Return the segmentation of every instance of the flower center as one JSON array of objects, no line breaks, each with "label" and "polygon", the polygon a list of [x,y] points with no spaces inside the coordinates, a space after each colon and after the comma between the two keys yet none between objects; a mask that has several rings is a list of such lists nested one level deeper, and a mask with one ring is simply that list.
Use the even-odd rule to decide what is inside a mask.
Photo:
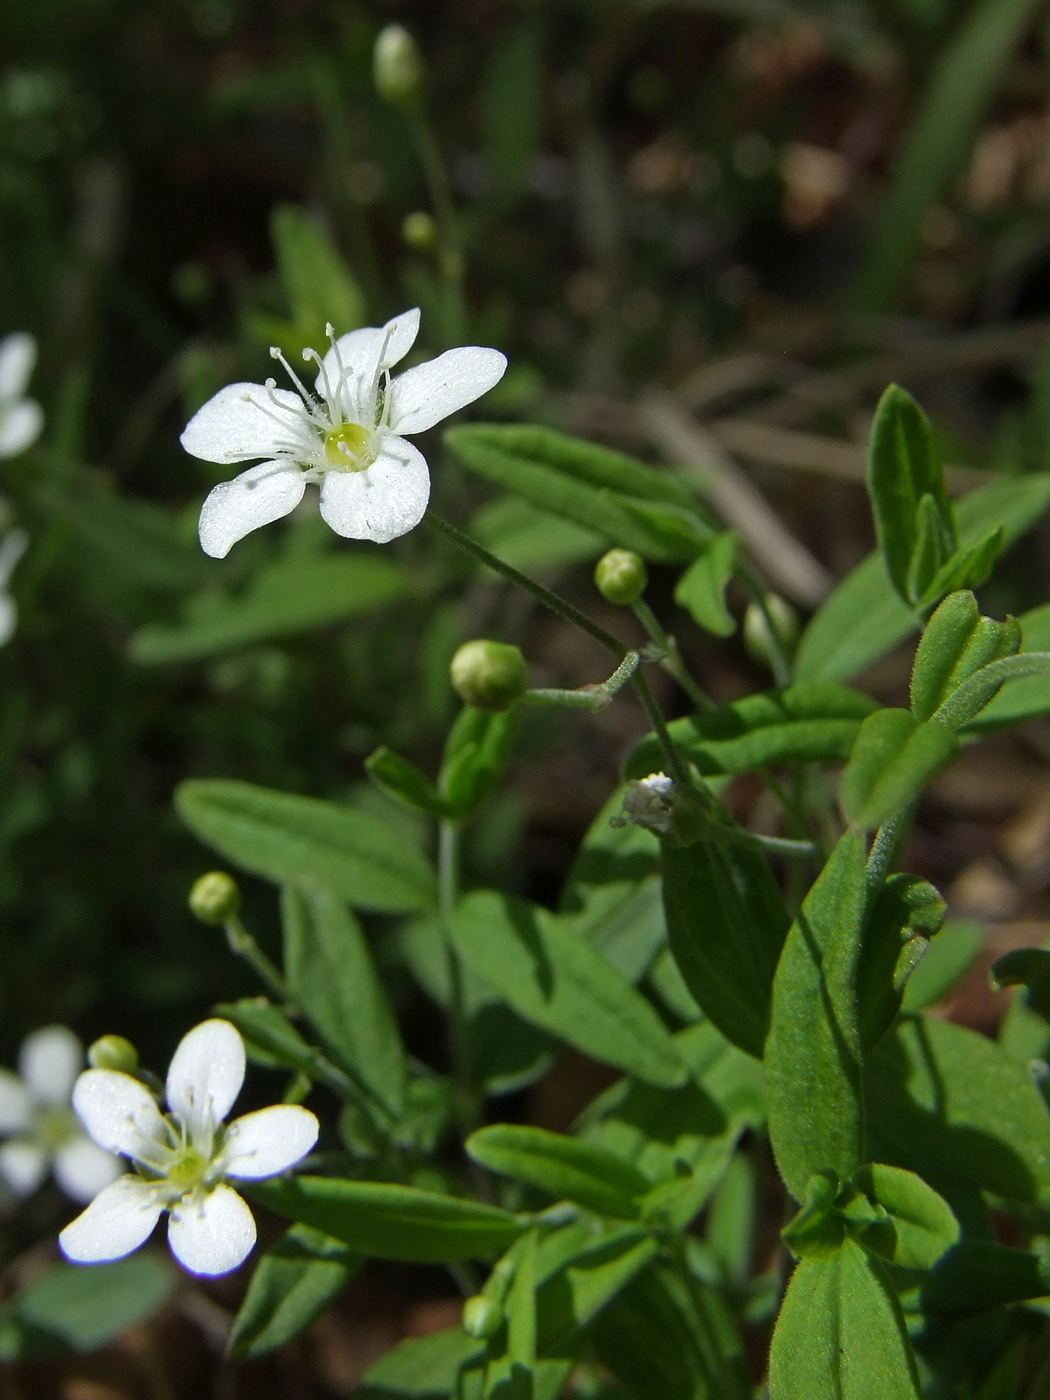
[{"label": "flower center", "polygon": [[183,1193],[189,1192],[203,1181],[210,1165],[209,1158],[189,1147],[178,1161],[174,1163],[167,1169],[166,1176],[170,1185]]},{"label": "flower center", "polygon": [[355,471],[364,470],[369,464],[366,450],[372,435],[369,430],[355,423],[345,422],[331,428],[324,436],[324,455],[326,460],[334,468]]},{"label": "flower center", "polygon": [[60,1148],[79,1128],[78,1120],[72,1110],[67,1108],[49,1108],[38,1111],[34,1124],[36,1137],[42,1146],[53,1152]]}]

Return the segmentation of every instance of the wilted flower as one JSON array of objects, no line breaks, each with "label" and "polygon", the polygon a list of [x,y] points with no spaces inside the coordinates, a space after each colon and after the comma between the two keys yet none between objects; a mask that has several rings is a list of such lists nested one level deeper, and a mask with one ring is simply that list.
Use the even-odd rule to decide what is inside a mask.
[{"label": "wilted flower", "polygon": [[311,394],[276,347],[270,353],[283,364],[297,391],[278,389],[273,378],[261,386],[244,382],[227,386],[206,403],[191,420],[180,439],[186,451],[217,464],[268,458],[212,490],[202,508],[198,530],[203,550],[219,559],[244,535],[291,512],[301,500],[308,482],[320,485],[320,514],[339,536],[385,543],[411,530],[422,519],[430,495],[427,462],[405,436],[423,432],[492,388],[504,374],[507,359],[497,350],[476,346],[455,348],[392,379],[388,371],[410,351],[419,329],[419,310],[413,308],[379,328],[361,328],[336,339],[329,325],[330,347],[323,359],[312,349],[303,350],[303,359],[317,363],[319,371]]},{"label": "wilted flower", "polygon": [[245,1115],[226,1126],[224,1120],[243,1085],[246,1052],[238,1031],[226,1020],[210,1019],[191,1030],[178,1045],[166,1078],[167,1115],[162,1115],[153,1096],[139,1080],[119,1071],[89,1069],[77,1079],[72,1104],[91,1137],[101,1147],[130,1158],[137,1170],[114,1181],[60,1234],[59,1243],[69,1260],[93,1264],[123,1257],[145,1242],[163,1211],[169,1211],[168,1241],[177,1259],[192,1272],[215,1276],[239,1267],[255,1243],[257,1229],[247,1204],[225,1181],[269,1178],[290,1168],[311,1150],[319,1133],[316,1116],[298,1105],[279,1105]]},{"label": "wilted flower", "polygon": [[60,1188],[75,1201],[88,1202],[115,1178],[121,1169],[118,1159],[92,1142],[83,1131],[71,1107],[72,1088],[85,1059],[81,1043],[70,1029],[55,1025],[35,1031],[24,1040],[18,1058],[19,1074],[0,1068],[0,1136],[9,1139],[0,1146],[0,1177],[15,1194],[26,1197],[42,1183],[50,1167]]},{"label": "wilted flower", "polygon": [[624,825],[629,821],[646,828],[659,835],[665,835],[671,833],[674,801],[674,784],[672,779],[662,772],[656,772],[640,780],[631,781],[628,785],[624,797],[621,817],[614,820],[614,825]]},{"label": "wilted flower", "polygon": [[37,347],[33,336],[25,332],[17,332],[0,340],[0,458],[13,457],[28,448],[38,438],[43,426],[43,414],[39,404],[24,396],[36,359]]}]

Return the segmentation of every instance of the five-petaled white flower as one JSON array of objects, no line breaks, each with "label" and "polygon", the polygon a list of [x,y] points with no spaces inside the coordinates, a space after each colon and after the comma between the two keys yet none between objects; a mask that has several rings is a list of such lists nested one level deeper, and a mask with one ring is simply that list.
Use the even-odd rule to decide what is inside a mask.
[{"label": "five-petaled white flower", "polygon": [[120,1161],[91,1141],[83,1131],[70,1105],[71,1096],[77,1076],[84,1064],[84,1051],[74,1032],[63,1026],[48,1026],[30,1034],[22,1044],[18,1060],[19,1074],[0,1068],[0,1136],[9,1139],[0,1146],[0,1178],[17,1196],[27,1196],[42,1183],[50,1167],[61,1189],[76,1201],[88,1202],[120,1173]]},{"label": "five-petaled white flower", "polygon": [[424,457],[405,437],[425,431],[492,388],[504,374],[507,358],[495,349],[471,346],[452,349],[391,379],[389,371],[410,351],[419,329],[419,309],[411,309],[379,328],[361,328],[337,338],[329,325],[331,345],[323,359],[310,348],[302,356],[319,367],[313,393],[308,390],[275,346],[270,353],[283,364],[298,392],[278,388],[272,378],[262,386],[242,382],[225,387],[196,413],[180,438],[186,451],[209,462],[225,463],[268,458],[212,490],[202,508],[198,530],[203,550],[220,559],[246,534],[289,513],[299,504],[308,482],[319,484],[321,516],[339,536],[385,543],[411,530],[422,519],[429,497],[429,473]]},{"label": "five-petaled white flower", "polygon": [[38,437],[43,427],[43,414],[39,404],[24,396],[36,359],[36,342],[33,336],[25,332],[17,332],[0,340],[0,458],[13,457],[28,448]]},{"label": "five-petaled white flower", "polygon": [[137,1170],[114,1181],[58,1236],[61,1249],[73,1262],[94,1263],[121,1258],[145,1242],[163,1211],[169,1211],[168,1241],[177,1259],[192,1273],[223,1275],[241,1264],[255,1243],[256,1229],[250,1209],[225,1179],[261,1180],[289,1169],[312,1149],[318,1134],[317,1118],[297,1105],[279,1105],[248,1114],[225,1126],[223,1122],[243,1084],[246,1052],[238,1031],[226,1020],[210,1019],[191,1030],[178,1045],[165,1082],[169,1114],[162,1115],[154,1098],[139,1080],[116,1070],[88,1070],[77,1079],[72,1104],[91,1137],[100,1146],[131,1158]]}]

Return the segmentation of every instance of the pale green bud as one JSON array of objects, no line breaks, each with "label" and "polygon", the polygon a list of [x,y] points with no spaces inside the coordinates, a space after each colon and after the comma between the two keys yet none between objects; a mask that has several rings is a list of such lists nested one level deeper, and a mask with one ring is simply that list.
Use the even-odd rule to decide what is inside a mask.
[{"label": "pale green bud", "polygon": [[599,561],[595,569],[594,581],[598,590],[607,601],[619,605],[631,605],[641,598],[647,586],[648,578],[645,562],[636,552],[620,548],[615,548],[608,551]]},{"label": "pale green bud", "polygon": [[507,710],[521,698],[527,687],[527,670],[524,658],[518,646],[478,638],[463,644],[451,659],[450,672],[452,686],[464,703],[483,710],[496,711]]},{"label": "pale green bud", "polygon": [[417,210],[407,215],[403,221],[401,228],[402,239],[406,245],[419,251],[427,251],[434,247],[437,235],[437,225],[432,215],[425,211]]},{"label": "pale green bud", "polygon": [[462,1314],[462,1326],[467,1335],[478,1340],[486,1340],[492,1337],[500,1327],[503,1319],[502,1310],[496,1302],[489,1298],[479,1294],[468,1298],[464,1304]]},{"label": "pale green bud", "polygon": [[[769,593],[765,595],[765,603],[782,651],[791,657],[798,640],[800,629],[798,615],[789,603],[777,594]],[[756,602],[751,602],[746,611],[743,627],[743,636],[746,650],[756,660],[766,665],[770,663],[772,652],[770,629],[765,613]]]},{"label": "pale green bud", "polygon": [[139,1061],[138,1053],[134,1045],[124,1037],[110,1033],[98,1039],[89,1047],[87,1054],[88,1064],[95,1069],[116,1071],[128,1074],[134,1074],[138,1067]]},{"label": "pale green bud", "polygon": [[214,871],[200,877],[194,884],[190,892],[188,903],[191,911],[198,919],[207,924],[218,925],[226,923],[238,913],[240,906],[240,892],[234,879],[226,872]]},{"label": "pale green bud", "polygon": [[423,57],[412,35],[402,25],[392,24],[383,28],[377,37],[373,57],[373,73],[376,89],[381,96],[394,105],[409,106],[416,104],[421,97],[425,78],[425,67]]}]

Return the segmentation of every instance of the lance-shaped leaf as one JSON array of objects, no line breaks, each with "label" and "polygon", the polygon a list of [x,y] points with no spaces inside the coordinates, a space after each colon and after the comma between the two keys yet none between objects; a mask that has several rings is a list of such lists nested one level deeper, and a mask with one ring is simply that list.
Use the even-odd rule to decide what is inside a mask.
[{"label": "lance-shaped leaf", "polygon": [[563,1347],[610,1303],[659,1252],[660,1240],[642,1228],[619,1228],[595,1235],[592,1222],[577,1222],[542,1238],[537,1251],[537,1345],[542,1355]]},{"label": "lance-shaped leaf", "polygon": [[911,676],[912,712],[919,721],[928,720],[963,682],[988,663],[1016,653],[1021,645],[1022,635],[1020,623],[1011,617],[1000,623],[981,615],[973,594],[968,591],[958,591],[945,598],[930,619],[916,653]]},{"label": "lance-shaped leaf", "polygon": [[324,889],[286,885],[281,896],[285,972],[292,995],[334,1059],[368,1090],[393,1117],[399,1117],[404,1107],[406,1073],[405,1054],[398,1028],[383,984],[376,971],[361,925],[342,901]]},{"label": "lance-shaped leaf", "polygon": [[844,812],[853,825],[867,830],[876,827],[914,802],[925,786],[951,759],[957,750],[958,742],[952,730],[937,720],[918,722],[910,712],[902,709],[886,708],[871,715],[862,724],[841,781],[840,795]]},{"label": "lance-shaped leaf", "polygon": [[859,1236],[865,1247],[889,1262],[907,1269],[920,1270],[932,1268],[959,1240],[960,1227],[948,1203],[914,1172],[882,1164],[869,1164],[856,1173],[855,1180],[868,1199],[884,1209],[889,1218],[885,1225],[878,1223]]},{"label": "lance-shaped leaf", "polygon": [[[703,775],[736,774],[783,761],[840,762],[848,758],[862,721],[877,708],[876,702],[857,691],[833,683],[807,683],[750,695],[705,712],[675,720],[668,726],[676,744]],[[625,777],[640,778],[661,768],[663,753],[656,735],[649,735],[636,746],[625,763]]]},{"label": "lance-shaped leaf", "polygon": [[842,837],[804,903],[784,945],[773,988],[771,1023],[765,1056],[770,1138],[780,1172],[793,1195],[801,1201],[809,1179],[830,1169],[842,1183],[849,1179],[862,1161],[863,1115],[860,1082],[860,1038],[855,980],[865,921],[865,848],[859,833],[849,832]]},{"label": "lance-shaped leaf", "polygon": [[900,1305],[879,1264],[848,1238],[839,1250],[823,1258],[803,1258],[793,1273],[776,1325],[770,1355],[769,1382],[770,1400],[870,1400],[919,1400],[921,1393],[915,1363]]},{"label": "lance-shaped leaf", "polygon": [[674,593],[675,602],[688,611],[699,627],[718,636],[730,636],[736,631],[736,622],[725,603],[725,591],[735,571],[739,555],[740,538],[734,531],[725,531],[713,538],[705,547],[677,582]]},{"label": "lance-shaped leaf", "polygon": [[453,941],[469,967],[500,994],[519,1015],[593,1057],[637,1074],[648,1082],[669,1087],[682,1083],[686,1073],[674,1042],[649,1002],[588,942],[564,928],[554,916],[521,900],[485,891],[471,894],[459,904],[450,922]]},{"label": "lance-shaped leaf", "polygon": [[1044,1257],[989,1241],[965,1239],[945,1254],[922,1285],[922,1307],[925,1312],[969,1312],[1050,1295],[1050,1262]]},{"label": "lance-shaped leaf", "polygon": [[744,846],[703,841],[687,847],[663,846],[664,905],[670,946],[687,987],[707,1016],[731,1042],[760,1059],[768,1025],[773,978],[789,921],[766,860],[760,852]]},{"label": "lance-shaped leaf", "polygon": [[365,768],[372,780],[384,791],[397,800],[417,810],[440,816],[446,813],[445,803],[434,785],[414,763],[384,745],[373,751],[365,761]]},{"label": "lance-shaped leaf", "polygon": [[361,1259],[340,1242],[306,1226],[295,1225],[276,1243],[268,1249],[258,1262],[233,1326],[228,1346],[230,1356],[240,1359],[254,1359],[280,1348],[310,1326],[334,1300],[360,1267]]},{"label": "lance-shaped leaf", "polygon": [[498,1124],[483,1128],[472,1134],[464,1145],[472,1158],[491,1170],[526,1183],[559,1198],[571,1200],[599,1214],[630,1220],[640,1216],[640,1200],[650,1188],[650,1181],[620,1157],[596,1145],[540,1128]]},{"label": "lance-shaped leaf", "polygon": [[459,1325],[420,1337],[409,1337],[398,1343],[367,1371],[360,1388],[354,1391],[355,1400],[434,1400],[454,1394],[461,1365],[479,1350],[479,1344],[465,1333]]},{"label": "lance-shaped leaf", "polygon": [[330,1235],[363,1255],[423,1263],[495,1258],[515,1240],[525,1227],[512,1214],[481,1203],[399,1185],[305,1176],[253,1183],[247,1192],[262,1204],[281,1215]]},{"label": "lance-shaped leaf", "polygon": [[187,780],[176,791],[175,803],[179,816],[198,838],[243,869],[279,884],[313,882],[330,889],[355,907],[386,912],[409,912],[432,907],[437,892],[434,873],[423,855],[396,828],[387,825],[374,813],[366,814],[312,798],[277,791],[234,780]]}]

